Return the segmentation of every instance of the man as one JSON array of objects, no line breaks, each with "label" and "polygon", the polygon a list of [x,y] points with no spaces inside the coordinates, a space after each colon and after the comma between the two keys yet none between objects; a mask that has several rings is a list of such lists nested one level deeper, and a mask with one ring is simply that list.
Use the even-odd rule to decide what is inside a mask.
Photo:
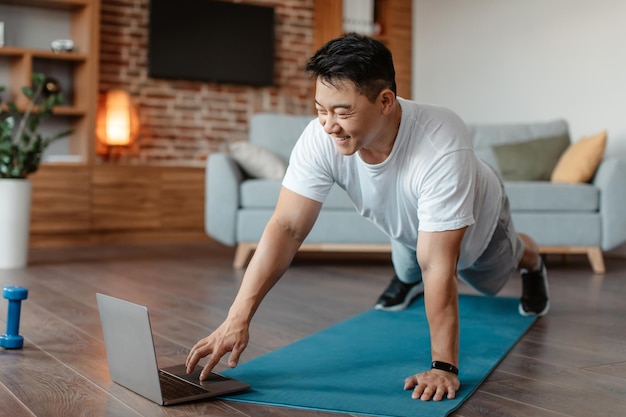
[{"label": "man", "polygon": [[457,276],[485,294],[495,295],[504,285],[515,268],[521,268],[524,288],[519,313],[526,315],[544,315],[548,309],[548,292],[545,269],[535,243],[527,236],[516,234],[511,221],[507,199],[497,175],[474,155],[469,132],[461,119],[447,109],[415,103],[396,97],[395,74],[391,53],[381,42],[350,33],[327,43],[308,62],[306,69],[316,80],[315,102],[319,120],[309,124],[294,148],[276,207],[245,273],[240,289],[223,324],[193,347],[186,361],[189,371],[205,356],[210,355],[201,379],[230,351],[229,366],[234,367],[248,342],[250,322],[261,301],[283,274],[316,220],[329,189],[335,182],[345,189],[359,213],[372,221],[390,236],[395,277],[376,305],[378,309],[401,310],[423,291],[431,338],[432,369],[407,377],[403,389],[413,389],[412,397],[424,400],[454,398],[458,388],[459,326]]}]

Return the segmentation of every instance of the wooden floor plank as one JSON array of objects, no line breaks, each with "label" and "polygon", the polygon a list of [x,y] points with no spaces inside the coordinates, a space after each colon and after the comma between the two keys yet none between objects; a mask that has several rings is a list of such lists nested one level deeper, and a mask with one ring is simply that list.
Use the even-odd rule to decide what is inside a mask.
[{"label": "wooden floor plank", "polygon": [[484,392],[479,391],[472,395],[471,401],[467,401],[451,416],[458,417],[552,417],[565,417],[567,415],[523,403]]},{"label": "wooden floor plank", "polygon": [[4,415],[14,417],[33,417],[35,416],[29,408],[23,403],[6,387],[2,384],[0,384],[0,415]]},{"label": "wooden floor plank", "polygon": [[123,403],[114,399],[106,392],[88,379],[83,377],[58,360],[34,346],[27,343],[23,349],[18,350],[4,351],[0,363],[0,382],[23,404],[27,405],[32,413],[37,416],[57,416],[100,415],[126,417],[141,416]]},{"label": "wooden floor plank", "polygon": [[[626,366],[626,362],[622,362],[620,363],[614,363],[610,364],[586,368],[587,371],[592,372],[598,373],[604,375],[608,375],[621,378],[626,380]],[[626,385],[626,381],[622,382]]]},{"label": "wooden floor plank", "polygon": [[511,354],[507,357],[507,361],[500,366],[500,370],[516,375],[531,379],[539,380],[563,387],[587,393],[585,395],[594,394],[607,397],[607,399],[614,398],[619,401],[626,398],[626,386],[624,379],[617,376],[595,373],[585,369],[558,365],[538,359]]},{"label": "wooden floor plank", "polygon": [[511,399],[521,403],[574,417],[607,416],[621,415],[626,408],[626,399],[616,399],[604,395],[583,390],[569,388],[534,379],[516,377],[508,380],[495,383],[485,383],[481,391],[500,397]]}]

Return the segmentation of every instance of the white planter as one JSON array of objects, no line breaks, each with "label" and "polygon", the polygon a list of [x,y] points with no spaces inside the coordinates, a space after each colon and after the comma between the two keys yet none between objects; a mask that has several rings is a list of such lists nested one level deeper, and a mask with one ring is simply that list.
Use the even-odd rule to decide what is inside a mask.
[{"label": "white planter", "polygon": [[31,182],[27,179],[6,179],[0,178],[0,269],[24,268],[28,260],[29,234],[31,203],[31,191],[32,187]]}]

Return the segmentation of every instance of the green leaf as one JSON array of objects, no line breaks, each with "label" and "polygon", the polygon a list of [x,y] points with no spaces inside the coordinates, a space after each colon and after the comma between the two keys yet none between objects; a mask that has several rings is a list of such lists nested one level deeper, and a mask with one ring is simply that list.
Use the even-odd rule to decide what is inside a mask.
[{"label": "green leaf", "polygon": [[14,115],[16,115],[20,113],[17,107],[13,102],[6,103],[10,113]]},{"label": "green leaf", "polygon": [[22,87],[22,93],[28,98],[32,100],[32,99],[34,95],[33,89],[30,87]]},{"label": "green leaf", "polygon": [[32,73],[31,79],[32,79],[34,85],[40,85],[44,83],[46,78],[45,74],[41,73]]}]

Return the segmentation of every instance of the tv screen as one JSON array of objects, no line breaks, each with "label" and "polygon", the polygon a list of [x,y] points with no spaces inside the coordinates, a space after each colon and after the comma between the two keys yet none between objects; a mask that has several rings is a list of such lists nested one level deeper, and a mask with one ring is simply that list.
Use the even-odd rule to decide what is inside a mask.
[{"label": "tv screen", "polygon": [[273,86],[274,70],[274,11],[273,7],[208,0],[150,0],[149,16],[148,75],[155,78],[230,83],[259,86]]}]

